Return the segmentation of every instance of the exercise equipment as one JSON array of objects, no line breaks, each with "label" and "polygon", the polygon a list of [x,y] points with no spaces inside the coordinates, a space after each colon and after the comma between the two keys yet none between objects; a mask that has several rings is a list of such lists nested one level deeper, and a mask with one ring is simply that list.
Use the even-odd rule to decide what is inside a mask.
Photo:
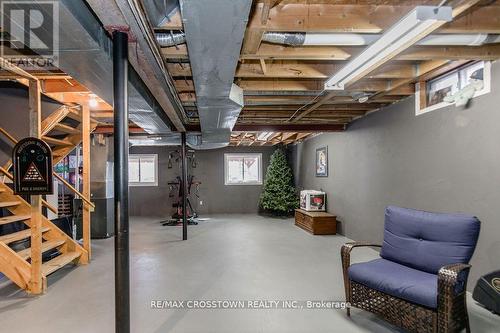
[{"label": "exercise equipment", "polygon": [[478,281],[473,291],[473,299],[484,306],[487,309],[499,315],[500,315],[500,270],[489,273],[481,277]]},{"label": "exercise equipment", "polygon": [[[184,193],[183,192],[183,186],[181,177],[177,176],[176,181],[168,182],[169,188],[170,190],[169,197],[176,197],[176,201],[172,205],[175,210],[176,211],[172,214],[172,218],[168,220],[163,222],[162,225],[167,226],[176,226],[182,224],[182,202]],[[194,180],[194,176],[189,176],[187,189],[188,189],[186,202],[187,201],[186,211],[187,215],[188,225],[196,225],[199,223],[195,220],[198,216],[197,212],[194,210],[189,197],[191,193],[191,189],[194,185],[195,189],[194,193],[197,198],[199,198],[199,185],[202,183]]]},{"label": "exercise equipment", "polygon": [[[171,205],[175,210],[171,217],[169,220],[161,221],[163,226],[177,226],[182,224],[182,218],[183,214],[182,207],[182,203],[184,195],[183,190],[184,187],[181,176],[176,176],[175,180],[168,182],[169,188],[169,198],[175,198],[175,202]],[[199,192],[199,187],[201,182],[195,180],[194,175],[188,175],[186,199],[187,204],[186,207],[186,212],[188,225],[197,225],[198,223],[197,219],[198,215],[191,203],[190,197],[192,193],[192,189],[194,186],[194,195],[198,198],[200,197]],[[175,151],[169,154],[168,167],[170,170],[173,166],[173,161],[179,164],[181,156],[179,151]],[[196,162],[194,150],[188,150],[186,156],[192,169],[196,167]]]}]

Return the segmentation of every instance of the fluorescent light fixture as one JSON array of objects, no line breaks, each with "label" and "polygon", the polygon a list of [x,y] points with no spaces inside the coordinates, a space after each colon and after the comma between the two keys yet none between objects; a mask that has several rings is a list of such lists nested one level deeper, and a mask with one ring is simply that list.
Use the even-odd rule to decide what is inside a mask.
[{"label": "fluorescent light fixture", "polygon": [[349,82],[362,77],[372,71],[377,66],[389,60],[411,46],[434,30],[432,26],[437,23],[444,23],[452,20],[452,8],[448,6],[439,7],[437,6],[417,6],[403,18],[385,32],[379,39],[369,46],[359,55],[331,77],[325,84],[325,90],[343,90]]},{"label": "fluorescent light fixture", "polygon": [[262,141],[266,141],[273,133],[274,132],[261,132],[257,137],[258,140]]}]

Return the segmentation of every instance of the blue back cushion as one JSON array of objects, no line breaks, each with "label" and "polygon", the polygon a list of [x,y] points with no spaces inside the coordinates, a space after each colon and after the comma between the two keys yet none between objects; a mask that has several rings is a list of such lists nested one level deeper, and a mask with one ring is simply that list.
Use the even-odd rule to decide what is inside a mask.
[{"label": "blue back cushion", "polygon": [[454,214],[434,213],[391,206],[387,206],[385,215],[384,240],[380,255],[385,259],[393,261],[412,268],[435,274],[445,265],[456,263],[468,263],[474,251],[479,233],[480,223],[476,217],[463,214]]}]

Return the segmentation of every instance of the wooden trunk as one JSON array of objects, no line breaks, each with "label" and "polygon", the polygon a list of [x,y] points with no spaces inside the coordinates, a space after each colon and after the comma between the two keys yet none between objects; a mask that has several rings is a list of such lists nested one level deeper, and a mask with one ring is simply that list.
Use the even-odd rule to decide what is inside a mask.
[{"label": "wooden trunk", "polygon": [[300,209],[295,209],[295,224],[305,230],[315,235],[327,235],[336,234],[336,216],[325,212],[310,212]]}]

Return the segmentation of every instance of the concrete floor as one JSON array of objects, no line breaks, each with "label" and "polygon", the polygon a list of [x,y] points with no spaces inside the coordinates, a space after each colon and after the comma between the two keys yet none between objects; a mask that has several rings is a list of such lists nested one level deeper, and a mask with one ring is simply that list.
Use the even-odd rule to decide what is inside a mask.
[{"label": "concrete floor", "polygon": [[[151,308],[151,300],[344,300],[344,294],[339,253],[341,245],[349,239],[341,236],[313,236],[294,226],[292,220],[272,219],[249,215],[218,216],[189,228],[189,241],[180,241],[181,229],[177,227],[162,227],[157,219],[131,218],[131,324],[133,332],[194,332],[198,333],[247,332],[315,332],[400,332],[367,312],[354,310],[351,319],[347,318],[344,310],[276,309],[188,310],[184,309],[168,310]],[[39,297],[28,296],[8,282],[0,283],[0,332],[114,332],[113,239],[93,241],[93,259],[91,265],[64,268],[49,277],[47,294]],[[473,332],[499,332],[500,318],[479,307],[469,300],[469,312]],[[362,249],[354,252],[353,261],[369,260],[378,256],[374,250]]]}]

